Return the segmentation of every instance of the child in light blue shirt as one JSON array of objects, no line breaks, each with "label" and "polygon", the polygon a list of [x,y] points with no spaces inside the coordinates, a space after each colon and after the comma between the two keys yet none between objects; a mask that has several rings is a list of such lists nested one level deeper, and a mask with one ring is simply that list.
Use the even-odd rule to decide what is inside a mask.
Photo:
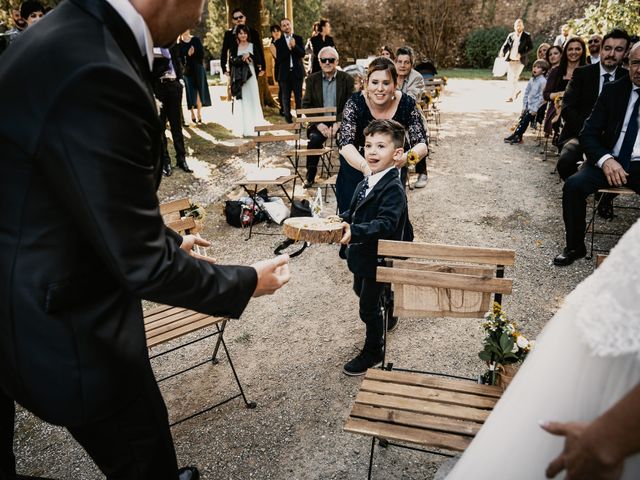
[{"label": "child in light blue shirt", "polygon": [[544,60],[540,59],[534,62],[532,70],[532,77],[527,84],[524,95],[523,102],[523,109],[518,126],[512,135],[504,139],[505,143],[516,144],[522,143],[522,136],[528,128],[529,124],[536,121],[536,115],[538,110],[544,102],[543,93],[546,83],[545,75],[550,65]]}]

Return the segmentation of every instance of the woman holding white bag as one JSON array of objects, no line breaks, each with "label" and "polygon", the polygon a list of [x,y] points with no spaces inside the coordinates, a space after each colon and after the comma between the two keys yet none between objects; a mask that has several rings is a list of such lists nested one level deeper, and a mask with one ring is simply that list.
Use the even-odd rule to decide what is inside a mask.
[{"label": "woman holding white bag", "polygon": [[528,55],[533,49],[533,45],[530,33],[524,31],[524,24],[522,19],[517,19],[514,23],[514,32],[511,32],[507,37],[499,52],[499,57],[504,58],[507,64],[507,82],[509,86],[510,92],[507,102],[512,102],[521,92],[518,86],[519,78],[528,60]]}]

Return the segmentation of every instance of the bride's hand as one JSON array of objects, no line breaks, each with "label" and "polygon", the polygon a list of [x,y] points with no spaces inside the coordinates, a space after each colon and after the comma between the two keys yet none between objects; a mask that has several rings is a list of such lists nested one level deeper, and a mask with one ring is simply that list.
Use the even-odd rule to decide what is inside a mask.
[{"label": "bride's hand", "polygon": [[551,422],[541,425],[544,430],[554,435],[565,437],[564,451],[548,465],[546,472],[547,478],[554,478],[559,473],[566,470],[568,478],[579,480],[616,480],[620,478],[623,468],[623,461],[619,461],[611,457],[605,450],[607,446],[597,438],[593,439],[589,432],[590,423],[582,422],[561,423],[555,422]]}]

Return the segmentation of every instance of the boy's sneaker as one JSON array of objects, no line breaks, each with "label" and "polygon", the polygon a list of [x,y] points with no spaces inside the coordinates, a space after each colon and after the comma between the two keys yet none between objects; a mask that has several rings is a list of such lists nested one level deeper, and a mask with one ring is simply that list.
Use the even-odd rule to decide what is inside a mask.
[{"label": "boy's sneaker", "polygon": [[505,143],[511,143],[512,141],[515,137],[514,135],[511,135],[503,139]]},{"label": "boy's sneaker", "polygon": [[357,376],[365,374],[368,369],[381,365],[383,357],[382,349],[376,352],[372,352],[364,348],[355,358],[345,364],[342,372],[350,376]]},{"label": "boy's sneaker", "polygon": [[522,137],[516,136],[514,136],[509,143],[513,145],[514,144],[519,144],[523,143]]}]

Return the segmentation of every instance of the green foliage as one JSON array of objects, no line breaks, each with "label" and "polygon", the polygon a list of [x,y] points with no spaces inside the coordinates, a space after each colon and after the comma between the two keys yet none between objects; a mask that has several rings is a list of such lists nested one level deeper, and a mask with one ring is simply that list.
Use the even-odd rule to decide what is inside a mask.
[{"label": "green foliage", "polygon": [[222,47],[222,42],[224,37],[224,33],[227,28],[227,21],[226,4],[225,0],[208,0],[207,9],[208,7],[207,28],[207,32],[203,42],[205,47],[215,58],[219,58]]},{"label": "green foliage", "polygon": [[[302,37],[306,41],[311,35],[313,23],[321,19],[323,12],[323,0],[293,0],[294,21],[293,22],[294,32]],[[271,24],[279,24],[284,15],[284,2],[280,0],[264,0],[264,7],[270,12],[271,20]],[[268,35],[268,27],[263,34]],[[331,24],[333,19],[329,18]]]},{"label": "green foliage", "polygon": [[575,34],[582,36],[587,36],[593,34],[604,34],[614,28],[621,28],[627,31],[630,35],[640,33],[640,0],[601,0],[598,4],[591,5],[585,9],[583,17],[571,20],[567,23],[573,28]]},{"label": "green foliage", "polygon": [[468,36],[465,42],[465,55],[469,66],[476,68],[490,68],[500,49],[510,31],[504,27],[495,27],[488,29],[481,29],[472,31]]}]

